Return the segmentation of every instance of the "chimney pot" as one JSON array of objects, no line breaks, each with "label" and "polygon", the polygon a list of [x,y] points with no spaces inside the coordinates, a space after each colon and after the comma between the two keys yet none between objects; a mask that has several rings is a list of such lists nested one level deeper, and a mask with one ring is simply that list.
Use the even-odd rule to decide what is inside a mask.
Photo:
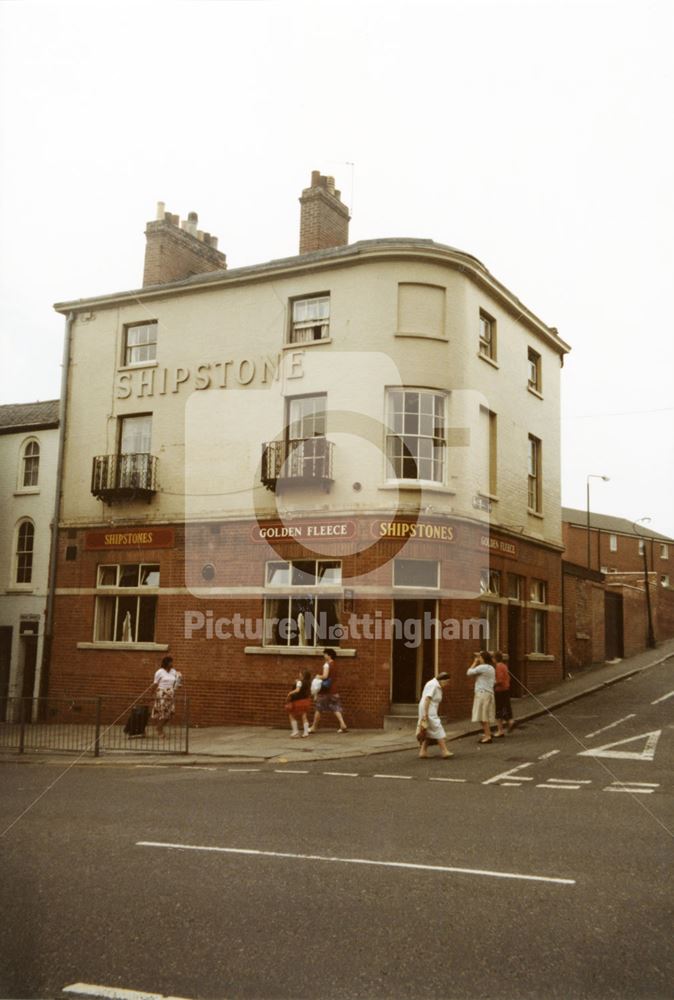
[{"label": "chimney pot", "polygon": [[146,245],[143,287],[163,284],[182,280],[192,275],[225,270],[227,266],[226,255],[217,249],[217,239],[197,229],[198,214],[190,211],[186,220],[181,221],[180,216],[166,212],[164,203],[157,204],[157,221],[148,224],[146,231]]}]

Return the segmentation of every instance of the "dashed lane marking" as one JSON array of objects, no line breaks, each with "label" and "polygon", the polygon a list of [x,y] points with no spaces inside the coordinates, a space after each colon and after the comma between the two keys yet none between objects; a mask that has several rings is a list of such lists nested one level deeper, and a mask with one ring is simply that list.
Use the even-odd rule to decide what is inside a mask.
[{"label": "dashed lane marking", "polygon": [[215,771],[218,769],[215,767],[208,766],[188,765],[181,765],[181,769],[184,769],[192,771]]},{"label": "dashed lane marking", "polygon": [[618,720],[591,733],[587,735],[583,738],[588,739],[592,738],[609,729],[613,728],[617,726],[623,722],[635,717],[634,712]]},{"label": "dashed lane marking", "polygon": [[539,756],[537,760],[543,760],[553,756],[560,753],[560,750],[556,749],[555,749]]},{"label": "dashed lane marking", "polygon": [[563,885],[575,885],[577,880],[559,877],[552,877],[499,871],[424,864],[329,856],[312,855],[233,848],[194,845],[159,842],[149,842],[139,841],[136,846],[187,851],[209,852],[279,859],[350,864],[408,870],[471,875],[517,880],[551,883]]},{"label": "dashed lane marking", "polygon": [[274,769],[275,773],[292,774],[306,774],[310,773],[308,770],[292,769],[285,768],[279,769]]},{"label": "dashed lane marking", "polygon": [[358,777],[360,773],[354,772],[342,772],[326,771],[321,773],[325,775],[332,776],[339,776]]},{"label": "dashed lane marking", "polygon": [[375,778],[394,779],[401,780],[412,780],[413,776],[409,775],[383,774],[379,774],[377,773],[372,775]]},{"label": "dashed lane marking", "polygon": [[548,782],[563,784],[586,785],[592,783],[591,780],[585,779],[566,779],[550,777],[548,778]]},{"label": "dashed lane marking", "polygon": [[546,782],[538,784],[534,787],[543,788],[557,790],[578,790],[581,786],[577,784],[555,784]]},{"label": "dashed lane marking", "polygon": [[655,705],[670,698],[674,696],[674,691],[671,691],[666,694],[658,698],[651,702],[651,705]]},{"label": "dashed lane marking", "polygon": [[238,767],[234,768],[230,768],[227,770],[231,773],[256,773],[260,772],[261,768],[249,768]]},{"label": "dashed lane marking", "polygon": [[431,781],[458,783],[466,783],[468,779],[445,777],[432,777],[428,779]]},{"label": "dashed lane marking", "polygon": [[62,992],[75,995],[99,997],[109,1000],[188,1000],[188,998],[182,998],[147,992],[116,987],[109,987],[97,984],[81,983],[75,983],[63,988]]},{"label": "dashed lane marking", "polygon": [[622,792],[640,794],[652,794],[660,784],[633,782],[625,782],[615,781],[610,786],[606,786],[602,791],[617,792]]}]

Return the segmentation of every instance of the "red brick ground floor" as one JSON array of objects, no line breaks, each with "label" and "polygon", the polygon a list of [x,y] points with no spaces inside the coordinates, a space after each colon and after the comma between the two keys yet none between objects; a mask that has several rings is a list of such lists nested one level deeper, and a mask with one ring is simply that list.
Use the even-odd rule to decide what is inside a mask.
[{"label": "red brick ground floor", "polygon": [[561,680],[561,551],[524,536],[494,531],[484,524],[445,517],[406,517],[400,514],[302,519],[264,523],[250,521],[64,529],[60,536],[53,645],[49,677],[49,695],[73,698],[109,694],[133,699],[149,686],[163,655],[171,655],[184,676],[194,724],[284,724],[284,698],[302,669],[318,670],[323,646],[337,648],[339,688],[347,721],[353,727],[381,727],[392,706],[416,703],[425,681],[436,672],[449,671],[452,681],[443,706],[452,718],[466,717],[472,703],[472,682],[465,675],[475,650],[486,648],[507,650],[516,687],[537,692]]}]

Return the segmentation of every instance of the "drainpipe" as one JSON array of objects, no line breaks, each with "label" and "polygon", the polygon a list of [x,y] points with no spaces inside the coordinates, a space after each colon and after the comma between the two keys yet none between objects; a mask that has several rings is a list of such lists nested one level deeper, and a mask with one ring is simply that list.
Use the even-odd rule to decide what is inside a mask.
[{"label": "drainpipe", "polygon": [[66,318],[64,338],[59,416],[59,437],[56,474],[56,483],[53,518],[52,522],[47,600],[45,619],[45,630],[42,661],[38,689],[39,698],[45,697],[48,690],[53,631],[55,585],[58,561],[58,528],[60,519],[62,488],[62,478],[66,432],[67,395],[69,374],[72,328],[74,321],[74,313],[70,312]]}]

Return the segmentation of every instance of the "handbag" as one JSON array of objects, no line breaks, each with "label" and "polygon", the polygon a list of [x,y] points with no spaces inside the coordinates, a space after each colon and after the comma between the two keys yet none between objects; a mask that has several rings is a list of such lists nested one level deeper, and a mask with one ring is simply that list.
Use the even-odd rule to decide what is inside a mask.
[{"label": "handbag", "polygon": [[312,679],[311,686],[311,694],[314,698],[321,692],[322,688],[322,679],[320,676],[316,676]]},{"label": "handbag", "polygon": [[321,690],[324,691],[328,690],[331,686],[333,678],[329,677],[321,680]]},{"label": "handbag", "polygon": [[428,747],[434,745],[438,742],[427,735],[427,724],[424,720],[420,720],[417,727],[416,734],[416,739],[420,745],[425,741]]}]

